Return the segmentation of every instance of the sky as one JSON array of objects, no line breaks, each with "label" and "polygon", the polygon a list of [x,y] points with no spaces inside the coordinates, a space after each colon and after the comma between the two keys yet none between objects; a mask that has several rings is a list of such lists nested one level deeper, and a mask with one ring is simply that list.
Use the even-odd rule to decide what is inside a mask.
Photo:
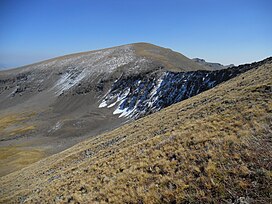
[{"label": "sky", "polygon": [[211,62],[218,62],[224,64],[241,64],[260,60],[272,55],[272,0],[266,0],[0,0],[0,67],[16,67],[67,54],[139,42],[146,42],[169,48],[181,53],[190,58],[199,57]]}]

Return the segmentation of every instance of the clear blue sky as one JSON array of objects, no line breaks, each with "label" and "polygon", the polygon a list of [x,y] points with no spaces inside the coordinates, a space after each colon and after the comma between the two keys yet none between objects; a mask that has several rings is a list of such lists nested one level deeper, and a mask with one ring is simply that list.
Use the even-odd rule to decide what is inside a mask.
[{"label": "clear blue sky", "polygon": [[136,42],[148,42],[175,50],[191,58],[198,57],[211,61],[227,64],[232,63],[237,64],[255,61],[272,55],[272,0],[266,0],[137,0],[0,0],[0,65],[11,67],[19,66],[61,55],[77,52],[91,50]]}]

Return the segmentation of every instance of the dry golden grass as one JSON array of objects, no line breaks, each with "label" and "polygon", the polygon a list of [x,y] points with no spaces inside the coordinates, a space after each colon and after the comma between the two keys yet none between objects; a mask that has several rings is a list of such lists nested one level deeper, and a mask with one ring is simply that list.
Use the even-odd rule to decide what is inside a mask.
[{"label": "dry golden grass", "polygon": [[5,174],[10,173],[16,171],[25,167],[32,163],[33,163],[45,157],[45,155],[43,151],[39,149],[33,149],[16,146],[12,146],[8,147],[0,147],[0,176],[7,175]]},{"label": "dry golden grass", "polygon": [[35,126],[31,125],[28,126],[20,127],[13,130],[8,134],[11,136],[19,134],[22,134],[35,129]]},{"label": "dry golden grass", "polygon": [[47,158],[21,170],[0,178],[0,203],[22,202],[31,203],[224,203],[237,201],[238,198],[243,197],[254,203],[271,203],[272,163],[271,157],[272,153],[271,125],[272,117],[272,64],[266,64],[256,70],[249,71],[221,85],[187,100],[169,107],[159,112],[123,126],[111,132],[103,134],[81,143],[65,151]]},{"label": "dry golden grass", "polygon": [[[32,163],[36,162],[42,158],[46,155],[41,151],[33,149],[27,149],[22,147],[9,146],[4,147],[0,147],[0,177],[12,172],[16,171],[25,167]],[[7,114],[0,117],[0,140],[7,140],[22,136],[30,131],[35,130],[35,126],[29,124],[29,120],[36,114],[34,113],[16,113],[12,114]]]},{"label": "dry golden grass", "polygon": [[36,128],[32,125],[28,125],[26,122],[30,119],[36,114],[34,113],[16,113],[12,114],[9,114],[1,116],[0,121],[0,135],[3,137],[12,136],[18,134],[22,134],[28,131],[34,130]]},{"label": "dry golden grass", "polygon": [[189,71],[198,70],[203,70],[204,68],[205,67],[199,65],[186,57],[180,53],[174,52],[172,50],[164,48],[154,45],[146,43],[135,43],[137,44],[133,44],[133,46],[135,50],[137,55],[140,56],[150,59],[155,62],[159,62],[159,64],[162,64],[170,70],[173,71],[186,71],[191,70]]},{"label": "dry golden grass", "polygon": [[1,116],[0,121],[0,131],[4,130],[4,129],[13,124],[16,123],[20,122],[26,119],[26,117],[30,116],[32,115],[16,114],[11,114],[7,115]]}]

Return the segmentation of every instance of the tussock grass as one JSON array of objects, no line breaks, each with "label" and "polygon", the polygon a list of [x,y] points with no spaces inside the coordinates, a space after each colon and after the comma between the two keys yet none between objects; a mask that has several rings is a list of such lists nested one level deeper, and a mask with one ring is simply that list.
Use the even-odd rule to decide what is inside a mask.
[{"label": "tussock grass", "polygon": [[22,200],[28,203],[58,202],[63,203],[225,203],[238,201],[242,197],[252,203],[271,203],[271,199],[272,167],[271,168],[272,142],[271,138],[272,104],[271,90],[272,84],[272,64],[267,64],[254,70],[249,71],[221,85],[187,100],[169,107],[161,111],[121,127],[111,132],[103,134],[81,143],[63,152],[40,161],[24,169],[1,178],[0,202],[5,203],[17,202]]}]

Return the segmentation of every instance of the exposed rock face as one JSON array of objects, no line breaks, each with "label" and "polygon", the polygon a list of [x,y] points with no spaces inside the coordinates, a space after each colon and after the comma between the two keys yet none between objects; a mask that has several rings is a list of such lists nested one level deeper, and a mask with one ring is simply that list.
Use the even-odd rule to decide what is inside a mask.
[{"label": "exposed rock face", "polygon": [[106,107],[110,108],[116,105],[117,109],[112,114],[120,114],[119,117],[132,117],[137,118],[155,112],[173,104],[189,98],[209,89],[242,73],[269,61],[272,61],[272,57],[268,59],[258,63],[248,64],[226,69],[214,71],[173,72],[155,72],[129,77],[122,77],[114,83],[109,93],[104,98],[104,99],[100,105],[101,108]]},{"label": "exposed rock face", "polygon": [[203,66],[210,70],[218,70],[234,67],[235,65],[233,64],[227,65],[225,66],[219,63],[206,62],[204,59],[196,58],[191,59],[198,64]]}]

